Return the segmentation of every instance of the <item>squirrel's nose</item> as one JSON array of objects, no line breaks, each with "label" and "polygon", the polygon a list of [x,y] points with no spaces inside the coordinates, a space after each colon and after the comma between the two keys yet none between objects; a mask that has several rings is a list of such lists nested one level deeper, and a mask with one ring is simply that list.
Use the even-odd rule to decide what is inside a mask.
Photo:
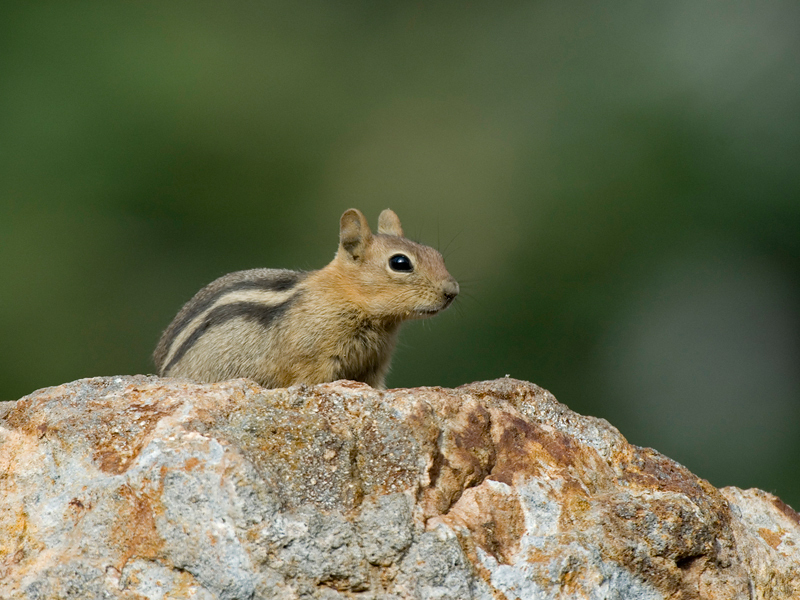
[{"label": "squirrel's nose", "polygon": [[448,304],[458,295],[459,291],[459,287],[458,283],[454,280],[449,280],[444,283],[442,287],[443,293]]}]

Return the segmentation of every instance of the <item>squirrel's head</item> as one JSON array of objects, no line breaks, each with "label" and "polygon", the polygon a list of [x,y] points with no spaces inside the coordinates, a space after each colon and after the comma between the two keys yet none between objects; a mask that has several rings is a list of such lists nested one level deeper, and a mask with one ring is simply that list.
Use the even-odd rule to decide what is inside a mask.
[{"label": "squirrel's head", "polygon": [[348,297],[377,318],[401,320],[431,316],[447,307],[459,292],[459,285],[447,270],[441,254],[433,248],[410,241],[404,237],[399,218],[392,210],[386,209],[380,213],[377,233],[373,234],[364,215],[357,209],[346,210],[340,220],[340,243],[334,262],[336,270],[345,279],[339,283],[349,292]]}]

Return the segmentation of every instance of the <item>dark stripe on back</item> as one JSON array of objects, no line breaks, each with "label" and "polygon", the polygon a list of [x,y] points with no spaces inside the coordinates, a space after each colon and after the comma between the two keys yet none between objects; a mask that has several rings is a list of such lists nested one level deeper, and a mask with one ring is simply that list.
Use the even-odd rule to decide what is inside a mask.
[{"label": "dark stripe on back", "polygon": [[280,317],[291,305],[297,297],[296,294],[278,305],[268,305],[251,302],[243,302],[227,304],[212,309],[192,333],[179,347],[170,361],[163,370],[164,375],[168,375],[169,371],[176,363],[180,361],[199,339],[211,328],[222,324],[232,319],[239,318],[258,322],[264,328],[269,327],[273,320]]},{"label": "dark stripe on back", "polygon": [[[220,297],[233,291],[246,290],[259,290],[279,292],[291,289],[307,276],[306,272],[287,271],[277,276],[272,275],[264,279],[256,280],[245,280],[232,283],[217,290],[200,299],[183,314],[179,314],[170,325],[167,333],[169,339],[163,340],[165,354],[168,353],[173,341],[193,319],[214,304]],[[202,289],[197,295],[202,297]]]}]

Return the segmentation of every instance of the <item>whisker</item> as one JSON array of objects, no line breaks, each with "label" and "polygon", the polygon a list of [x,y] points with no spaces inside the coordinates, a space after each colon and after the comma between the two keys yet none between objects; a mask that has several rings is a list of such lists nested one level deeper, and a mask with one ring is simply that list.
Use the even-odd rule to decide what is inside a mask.
[{"label": "whisker", "polygon": [[462,228],[448,243],[446,247],[442,250],[441,251],[442,255],[445,256],[452,243],[463,233],[464,229]]}]

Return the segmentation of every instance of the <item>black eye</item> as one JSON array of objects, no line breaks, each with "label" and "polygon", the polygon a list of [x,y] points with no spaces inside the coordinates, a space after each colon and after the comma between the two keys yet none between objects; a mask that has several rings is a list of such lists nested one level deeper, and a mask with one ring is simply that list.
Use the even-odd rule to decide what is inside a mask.
[{"label": "black eye", "polygon": [[410,259],[406,255],[402,254],[397,254],[392,256],[389,260],[389,265],[392,270],[402,272],[409,272],[413,271],[413,266]]}]

